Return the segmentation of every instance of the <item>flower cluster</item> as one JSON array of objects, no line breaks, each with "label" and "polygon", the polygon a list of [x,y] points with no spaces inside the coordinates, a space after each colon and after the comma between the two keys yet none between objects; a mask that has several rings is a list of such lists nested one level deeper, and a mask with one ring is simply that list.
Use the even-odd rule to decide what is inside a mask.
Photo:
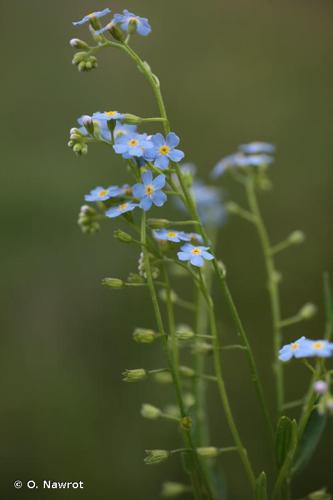
[{"label": "flower cluster", "polygon": [[86,15],[81,20],[73,22],[73,26],[80,26],[89,22],[93,28],[97,28],[97,34],[101,34],[113,28],[111,27],[118,26],[123,31],[130,34],[137,33],[142,36],[146,36],[150,34],[151,30],[151,27],[147,18],[141,17],[125,9],[122,14],[118,13],[114,15],[112,20],[104,27],[101,29],[95,21],[111,13],[111,9],[107,8],[101,11],[96,11]]},{"label": "flower cluster", "polygon": [[275,152],[275,146],[272,144],[264,142],[254,142],[252,143],[244,144],[239,146],[238,151],[221,159],[214,168],[212,172],[212,177],[215,178],[219,177],[231,168],[236,168],[245,169],[249,167],[260,167],[269,165],[274,162],[274,157],[272,156]]},{"label": "flower cluster", "polygon": [[304,336],[293,342],[282,347],[279,353],[279,359],[284,362],[288,361],[292,358],[320,357],[324,358],[333,356],[333,343],[326,340],[314,340],[308,339]]}]

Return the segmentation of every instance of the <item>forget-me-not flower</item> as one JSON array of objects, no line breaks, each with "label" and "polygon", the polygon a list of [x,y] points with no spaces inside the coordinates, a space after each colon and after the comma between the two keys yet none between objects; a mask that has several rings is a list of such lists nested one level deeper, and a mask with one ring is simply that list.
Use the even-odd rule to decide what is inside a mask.
[{"label": "forget-me-not flower", "polygon": [[130,31],[136,32],[140,35],[145,36],[149,35],[152,29],[147,18],[140,17],[131,12],[124,10],[122,14],[115,14],[113,20],[114,23],[119,24],[121,29],[126,32],[132,32]]},{"label": "forget-me-not flower", "polygon": [[179,137],[175,133],[170,132],[165,139],[161,133],[154,134],[151,139],[154,146],[154,165],[161,169],[166,169],[169,165],[170,160],[174,162],[179,162],[185,157],[184,152],[176,148],[180,141]]},{"label": "forget-me-not flower", "polygon": [[133,133],[118,137],[113,147],[116,153],[122,155],[126,159],[134,157],[138,157],[139,158],[143,157],[147,150],[153,149],[153,145],[146,134]]},{"label": "forget-me-not flower", "polygon": [[173,242],[178,243],[182,241],[190,241],[191,239],[190,235],[182,231],[179,231],[171,229],[167,229],[163,228],[163,229],[154,230],[153,233],[155,239],[162,241],[169,241]]},{"label": "forget-me-not flower", "polygon": [[307,340],[303,335],[302,337],[295,341],[282,347],[279,352],[279,360],[284,362],[289,361],[292,357],[299,358],[306,357],[306,346]]},{"label": "forget-me-not flower", "polygon": [[132,212],[135,208],[139,206],[138,204],[130,201],[128,202],[124,202],[118,205],[112,207],[108,209],[105,213],[106,216],[110,218],[114,218],[122,215],[128,212]]},{"label": "forget-me-not flower", "polygon": [[133,197],[140,199],[140,206],[144,211],[148,211],[152,206],[153,204],[159,207],[163,206],[167,200],[167,196],[162,190],[166,182],[166,178],[163,174],[159,175],[153,179],[152,171],[147,171],[142,174],[142,183],[133,185]]},{"label": "forget-me-not flower", "polygon": [[136,133],[137,129],[137,126],[133,124],[124,124],[118,121],[117,121],[116,125],[113,131],[113,136],[115,140],[118,140],[120,137],[125,136]]},{"label": "forget-me-not flower", "polygon": [[124,115],[125,114],[120,113],[117,111],[107,111],[103,112],[96,112],[92,115],[94,119],[110,121],[111,120],[119,120],[123,119]]},{"label": "forget-me-not flower", "polygon": [[242,152],[246,154],[274,154],[276,149],[274,145],[270,143],[257,141],[252,143],[244,144],[240,145],[238,149]]},{"label": "forget-me-not flower", "polygon": [[330,342],[326,340],[316,340],[306,339],[305,346],[305,357],[331,357],[333,354],[333,343]]},{"label": "forget-me-not flower", "polygon": [[75,27],[76,26],[82,25],[88,22],[93,18],[100,18],[105,16],[110,13],[111,13],[111,9],[110,8],[106,8],[105,10],[93,12],[85,16],[80,20],[72,23]]},{"label": "forget-me-not flower", "polygon": [[239,152],[228,156],[219,161],[214,168],[211,174],[212,178],[216,178],[224,174],[227,169],[235,167],[238,168],[261,166],[270,164],[274,161],[273,157],[266,154],[262,154],[252,155],[247,156],[244,154]]},{"label": "forget-me-not flower", "polygon": [[210,261],[214,259],[214,256],[208,251],[210,247],[200,246],[195,246],[191,244],[187,243],[181,247],[181,251],[177,253],[179,260],[184,261],[189,261],[193,266],[200,267],[204,266],[205,260]]},{"label": "forget-me-not flower", "polygon": [[94,188],[89,194],[85,195],[85,201],[93,202],[100,201],[105,201],[113,197],[116,197],[122,194],[122,189],[117,186],[112,186],[106,189],[100,186]]}]

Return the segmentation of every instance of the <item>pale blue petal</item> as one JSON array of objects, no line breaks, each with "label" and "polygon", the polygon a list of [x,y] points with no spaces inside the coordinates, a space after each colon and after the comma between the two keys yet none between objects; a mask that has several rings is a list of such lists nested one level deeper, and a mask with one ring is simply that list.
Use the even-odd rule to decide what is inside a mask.
[{"label": "pale blue petal", "polygon": [[175,148],[180,143],[180,139],[175,133],[171,132],[167,135],[166,142],[166,144],[171,148]]},{"label": "pale blue petal", "polygon": [[167,156],[163,155],[158,155],[154,163],[154,165],[158,168],[159,168],[163,170],[167,168],[169,164],[169,160]]},{"label": "pale blue petal", "polygon": [[167,196],[166,195],[163,191],[157,191],[152,194],[151,198],[154,204],[159,207],[163,206],[167,200]]},{"label": "pale blue petal", "polygon": [[178,252],[177,255],[179,259],[179,260],[183,261],[187,261],[190,260],[190,255],[188,253],[182,252]]},{"label": "pale blue petal", "polygon": [[174,149],[170,151],[168,155],[171,160],[175,162],[177,162],[181,161],[184,157],[185,155],[183,151],[176,149]]},{"label": "pale blue petal", "polygon": [[153,176],[151,171],[149,170],[142,174],[142,179],[144,184],[151,184],[153,179]]},{"label": "pale blue petal", "polygon": [[161,174],[154,179],[152,183],[155,189],[157,190],[161,189],[165,186],[166,180],[166,179],[165,175]]}]

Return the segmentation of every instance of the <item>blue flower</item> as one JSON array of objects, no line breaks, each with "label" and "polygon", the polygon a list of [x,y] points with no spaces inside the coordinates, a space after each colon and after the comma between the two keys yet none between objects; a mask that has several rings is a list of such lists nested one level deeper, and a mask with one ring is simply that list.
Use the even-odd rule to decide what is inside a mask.
[{"label": "blue flower", "polygon": [[256,141],[258,142],[254,142],[246,144],[240,145],[238,149],[243,153],[248,154],[259,154],[263,153],[270,154],[274,154],[276,149],[274,145],[270,143],[262,142]]},{"label": "blue flower", "polygon": [[121,137],[130,135],[136,133],[137,129],[137,125],[128,124],[124,124],[120,122],[117,122],[113,132],[114,139],[117,140]]},{"label": "blue flower", "polygon": [[134,31],[143,36],[147,36],[151,31],[151,27],[147,18],[140,17],[132,13],[127,10],[123,10],[123,14],[115,14],[113,20],[117,24],[119,24],[122,30],[128,32]]},{"label": "blue flower", "polygon": [[111,120],[119,120],[123,119],[124,115],[125,114],[120,113],[117,111],[107,111],[103,112],[96,112],[92,115],[94,119],[110,121]]},{"label": "blue flower", "polygon": [[329,357],[333,355],[333,343],[330,342],[326,340],[314,340],[306,339],[304,346],[305,352],[305,357]]},{"label": "blue flower", "polygon": [[119,196],[122,192],[122,189],[117,186],[112,186],[106,189],[100,186],[99,186],[95,188],[87,195],[85,195],[85,201],[93,202],[98,201],[105,201],[109,199],[110,198]]},{"label": "blue flower", "polygon": [[299,358],[306,357],[306,346],[307,340],[304,336],[293,342],[282,347],[279,352],[279,360],[284,362],[289,361],[292,357]]},{"label": "blue flower", "polygon": [[190,240],[195,242],[204,243],[204,239],[203,239],[202,235],[199,234],[194,232],[190,232],[192,233],[187,233],[190,238]]},{"label": "blue flower", "polygon": [[212,178],[216,178],[224,174],[227,169],[235,167],[244,168],[248,167],[261,166],[271,164],[275,159],[271,156],[264,154],[253,155],[247,156],[239,152],[228,156],[222,159],[214,168],[211,174]]},{"label": "blue flower", "polygon": [[169,229],[157,229],[159,230],[154,230],[153,233],[154,237],[158,240],[165,241],[169,241],[173,242],[178,243],[182,241],[190,241],[191,239],[190,235],[186,234],[185,232]]},{"label": "blue flower", "polygon": [[124,136],[120,136],[116,141],[113,147],[116,153],[122,155],[126,159],[136,157],[143,157],[147,150],[153,149],[153,145],[146,134],[131,133]]},{"label": "blue flower", "polygon": [[151,139],[154,146],[154,158],[152,158],[155,166],[161,169],[166,169],[169,165],[170,160],[174,162],[179,162],[183,159],[185,155],[181,150],[175,149],[178,145],[180,141],[179,137],[174,133],[170,132],[165,139],[161,133],[154,134]]},{"label": "blue flower", "polygon": [[85,16],[79,21],[78,21],[71,23],[75,26],[83,25],[84,24],[88,22],[93,18],[99,18],[103,17],[108,14],[111,13],[111,9],[110,8],[106,8],[105,10],[93,12]]},{"label": "blue flower", "polygon": [[142,184],[137,184],[133,186],[133,196],[140,199],[140,206],[144,211],[148,211],[153,204],[159,207],[163,206],[167,200],[167,195],[161,190],[165,185],[166,181],[166,177],[162,174],[158,176],[154,179],[151,171],[147,171],[142,174]]},{"label": "blue flower", "polygon": [[116,206],[114,206],[109,209],[105,212],[105,215],[110,218],[114,218],[122,215],[128,212],[132,212],[135,208],[139,206],[138,204],[130,201],[131,202],[124,202]]},{"label": "blue flower", "polygon": [[210,261],[214,259],[214,256],[208,252],[209,247],[201,246],[195,246],[188,243],[181,247],[181,251],[177,253],[179,260],[184,261],[189,261],[193,266],[200,267],[204,266],[205,260]]}]

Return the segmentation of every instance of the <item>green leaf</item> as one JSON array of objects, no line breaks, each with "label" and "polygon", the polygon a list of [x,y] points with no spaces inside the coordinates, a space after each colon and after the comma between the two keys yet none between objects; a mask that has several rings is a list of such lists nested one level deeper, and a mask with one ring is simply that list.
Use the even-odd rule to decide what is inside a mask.
[{"label": "green leaf", "polygon": [[325,427],[327,419],[327,415],[320,415],[316,409],[314,409],[310,416],[299,445],[298,452],[296,456],[295,464],[292,471],[294,475],[294,473],[299,473],[307,465],[311,458],[317,447]]},{"label": "green leaf", "polygon": [[293,432],[292,428],[293,424],[292,425],[292,420],[285,416],[282,416],[279,420],[277,427],[276,440],[275,447],[276,455],[276,459],[279,470],[284,463],[291,445],[292,437],[292,432]]},{"label": "green leaf", "polygon": [[[280,468],[273,490],[272,496],[272,500],[276,500],[279,499],[289,477],[296,452],[298,443],[298,429],[296,420],[291,420],[286,417],[281,417],[278,427],[278,436],[277,443],[280,442],[279,446],[277,446],[277,450],[279,450],[279,457],[285,456],[283,464]],[[279,439],[279,431],[281,436]],[[285,447],[282,443],[286,443]]]},{"label": "green leaf", "polygon": [[255,499],[258,500],[268,500],[267,489],[267,483],[266,474],[263,470],[256,480],[255,489]]}]

